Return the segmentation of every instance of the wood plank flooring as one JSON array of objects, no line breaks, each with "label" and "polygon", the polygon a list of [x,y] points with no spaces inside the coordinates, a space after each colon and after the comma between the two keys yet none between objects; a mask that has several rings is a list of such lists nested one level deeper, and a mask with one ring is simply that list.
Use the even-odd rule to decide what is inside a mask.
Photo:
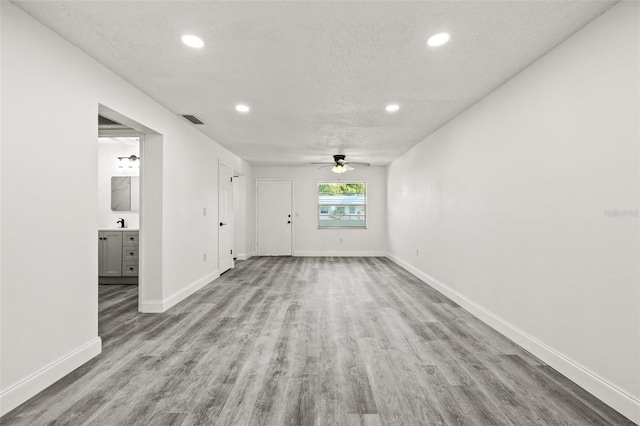
[{"label": "wood plank flooring", "polygon": [[165,314],[137,314],[137,286],[100,286],[99,333],[103,340],[103,353],[0,419],[2,425],[489,425],[632,425],[628,420],[387,259],[381,258],[337,258],[259,257],[245,261]]}]

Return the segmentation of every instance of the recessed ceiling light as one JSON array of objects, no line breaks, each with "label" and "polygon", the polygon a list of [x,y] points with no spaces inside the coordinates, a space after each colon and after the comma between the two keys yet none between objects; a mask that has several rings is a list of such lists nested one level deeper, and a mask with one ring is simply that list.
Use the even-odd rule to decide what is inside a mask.
[{"label": "recessed ceiling light", "polygon": [[387,105],[385,109],[388,112],[394,112],[398,110],[399,109],[399,105],[397,104],[389,104],[391,105]]},{"label": "recessed ceiling light", "polygon": [[249,112],[250,108],[249,106],[241,104],[239,104],[235,106],[236,111],[244,113]]},{"label": "recessed ceiling light", "polygon": [[183,35],[181,39],[184,44],[190,47],[195,48],[202,48],[205,44],[203,40],[199,37],[189,34],[185,34],[187,35]]},{"label": "recessed ceiling light", "polygon": [[443,33],[438,33],[433,35],[428,38],[427,43],[429,46],[434,47],[440,46],[448,42],[450,36],[448,33],[442,32]]}]

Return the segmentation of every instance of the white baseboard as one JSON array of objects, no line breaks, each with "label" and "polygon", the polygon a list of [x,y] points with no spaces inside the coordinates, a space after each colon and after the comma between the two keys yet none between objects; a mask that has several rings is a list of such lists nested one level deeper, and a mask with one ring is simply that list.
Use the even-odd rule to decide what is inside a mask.
[{"label": "white baseboard", "polygon": [[239,253],[238,255],[237,253],[237,260],[242,260],[240,261],[247,260],[253,255],[249,254],[243,253]]},{"label": "white baseboard", "polygon": [[219,271],[216,270],[212,273],[195,281],[184,288],[161,300],[146,300],[141,302],[141,312],[146,313],[163,313],[216,279],[220,276]]},{"label": "white baseboard", "polygon": [[365,251],[294,251],[292,256],[303,257],[386,257],[386,252]]},{"label": "white baseboard", "polygon": [[408,263],[391,254],[386,254],[388,258],[450,299],[505,336],[519,345],[611,407],[636,423],[640,424],[640,400],[622,390],[575,361],[566,356],[498,316],[489,311],[443,283],[414,267]]},{"label": "white baseboard", "polygon": [[139,312],[144,313],[160,313],[164,312],[164,305],[162,300],[144,300],[139,304],[140,308]]},{"label": "white baseboard", "polygon": [[4,415],[74,370],[94,357],[101,353],[101,338],[98,337],[32,374],[26,378],[4,390],[0,394],[0,416]]}]

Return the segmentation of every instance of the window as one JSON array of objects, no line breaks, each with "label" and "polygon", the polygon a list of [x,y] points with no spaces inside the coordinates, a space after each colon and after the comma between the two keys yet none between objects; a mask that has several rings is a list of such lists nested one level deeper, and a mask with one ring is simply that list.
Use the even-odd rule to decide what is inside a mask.
[{"label": "window", "polygon": [[366,182],[340,182],[338,183],[318,183],[318,203],[319,207],[318,228],[336,228],[340,227],[359,228],[366,228]]}]

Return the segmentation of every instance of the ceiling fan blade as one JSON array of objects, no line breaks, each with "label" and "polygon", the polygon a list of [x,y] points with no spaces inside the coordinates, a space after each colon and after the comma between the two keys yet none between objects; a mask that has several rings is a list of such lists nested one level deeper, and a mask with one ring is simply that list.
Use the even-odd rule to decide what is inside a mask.
[{"label": "ceiling fan blade", "polygon": [[323,167],[318,168],[321,169],[327,167],[337,166],[340,167],[344,167],[345,171],[350,171],[355,169],[351,165],[357,165],[370,166],[370,163],[358,162],[352,162],[346,161],[344,155],[333,155],[335,162],[311,162],[310,165],[322,165]]}]

